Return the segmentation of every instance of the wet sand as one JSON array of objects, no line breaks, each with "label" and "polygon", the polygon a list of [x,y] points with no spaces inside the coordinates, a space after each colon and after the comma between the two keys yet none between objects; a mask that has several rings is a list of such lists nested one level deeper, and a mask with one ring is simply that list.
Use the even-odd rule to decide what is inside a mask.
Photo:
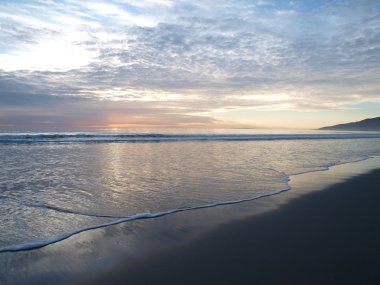
[{"label": "wet sand", "polygon": [[196,239],[161,252],[136,259],[92,280],[86,284],[251,284],[374,284],[380,284],[380,168],[369,173],[358,176],[320,191],[309,193],[293,199],[273,211],[223,225]]}]

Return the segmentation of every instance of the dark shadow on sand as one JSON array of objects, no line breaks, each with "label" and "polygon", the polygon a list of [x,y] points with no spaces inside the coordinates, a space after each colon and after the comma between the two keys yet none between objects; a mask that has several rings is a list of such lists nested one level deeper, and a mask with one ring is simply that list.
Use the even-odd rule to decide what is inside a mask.
[{"label": "dark shadow on sand", "polygon": [[86,284],[140,284],[144,285],[155,284],[260,284],[292,284],[323,285],[330,284],[361,284],[380,284],[380,168],[367,174],[352,178],[342,183],[334,185],[324,190],[307,194],[292,200],[278,209],[264,214],[222,226],[210,233],[189,243],[171,249],[156,255],[138,259],[92,281]]}]

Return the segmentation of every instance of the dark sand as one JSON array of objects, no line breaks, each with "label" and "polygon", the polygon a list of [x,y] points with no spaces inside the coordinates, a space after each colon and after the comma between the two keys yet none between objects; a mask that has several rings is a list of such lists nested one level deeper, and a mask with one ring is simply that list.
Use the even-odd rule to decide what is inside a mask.
[{"label": "dark sand", "polygon": [[313,192],[291,200],[276,210],[254,217],[224,225],[216,230],[191,242],[154,255],[135,260],[86,284],[166,284],[267,284],[305,284],[310,285],[335,284],[380,284],[380,169],[367,174],[352,178],[345,182],[331,186],[322,191]]}]

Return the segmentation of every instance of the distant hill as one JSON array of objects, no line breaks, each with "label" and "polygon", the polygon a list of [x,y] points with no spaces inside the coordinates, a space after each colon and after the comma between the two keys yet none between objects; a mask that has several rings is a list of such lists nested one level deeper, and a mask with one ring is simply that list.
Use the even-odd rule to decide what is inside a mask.
[{"label": "distant hill", "polygon": [[354,122],[343,124],[341,124],[320,128],[320,130],[332,130],[353,131],[380,131],[380,117],[376,117],[376,118],[365,119],[365,120]]}]

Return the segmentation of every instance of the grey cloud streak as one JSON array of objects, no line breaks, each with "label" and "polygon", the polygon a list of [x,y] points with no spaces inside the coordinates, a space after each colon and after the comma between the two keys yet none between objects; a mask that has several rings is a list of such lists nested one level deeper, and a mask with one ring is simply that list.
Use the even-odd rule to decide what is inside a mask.
[{"label": "grey cloud streak", "polygon": [[153,103],[142,103],[134,102],[132,103],[112,101],[101,101],[93,98],[76,96],[52,95],[41,93],[32,86],[21,85],[21,91],[15,91],[14,84],[8,84],[10,91],[5,89],[5,85],[0,79],[0,127],[4,130],[13,130],[16,126],[18,130],[27,131],[55,131],[70,130],[97,129],[128,122],[130,128],[134,126],[137,128],[141,126],[152,127],[175,127],[188,124],[199,126],[218,123],[218,121],[209,117],[188,115],[163,107],[158,107]]}]

